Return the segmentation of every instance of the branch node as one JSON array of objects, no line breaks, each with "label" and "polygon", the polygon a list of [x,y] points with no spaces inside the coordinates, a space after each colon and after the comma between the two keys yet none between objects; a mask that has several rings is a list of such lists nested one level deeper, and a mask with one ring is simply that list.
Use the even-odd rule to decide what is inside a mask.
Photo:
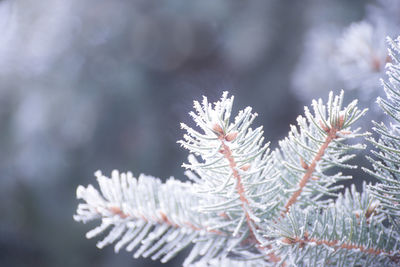
[{"label": "branch node", "polygon": [[246,164],[244,165],[240,168],[240,169],[244,171],[250,170],[248,169],[252,166],[250,164]]},{"label": "branch node", "polygon": [[328,126],[326,126],[320,119],[319,123],[320,127],[327,133],[329,133],[330,129]]},{"label": "branch node", "polygon": [[300,163],[302,167],[306,170],[309,168],[308,164],[303,160],[304,159],[300,157]]},{"label": "branch node", "polygon": [[238,134],[238,132],[232,132],[230,133],[225,136],[225,140],[229,142],[230,142],[236,139],[236,138]]},{"label": "branch node", "polygon": [[214,124],[212,128],[212,130],[219,136],[217,137],[224,136],[224,132],[222,128],[219,124]]}]

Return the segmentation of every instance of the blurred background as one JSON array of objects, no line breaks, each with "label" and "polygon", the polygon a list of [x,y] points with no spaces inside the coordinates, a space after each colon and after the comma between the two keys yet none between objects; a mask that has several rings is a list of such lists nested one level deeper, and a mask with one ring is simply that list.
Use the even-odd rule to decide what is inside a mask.
[{"label": "blurred background", "polygon": [[[163,179],[173,176],[184,180],[181,164],[188,154],[175,143],[181,138],[180,122],[191,123],[188,113],[192,108],[192,101],[205,95],[215,102],[226,89],[236,97],[235,105],[236,111],[250,105],[259,115],[255,125],[264,125],[265,135],[274,149],[306,105],[315,97],[326,97],[329,90],[348,89],[348,100],[355,96],[368,95],[361,100],[364,107],[372,105],[376,91],[368,87],[377,88],[386,58],[385,35],[396,33],[400,9],[388,8],[396,1],[327,1],[315,0],[293,1],[227,1],[211,0],[193,1],[113,0],[69,0],[0,0],[0,266],[160,266],[159,262],[132,259],[131,253],[114,254],[112,246],[99,251],[95,245],[97,240],[87,240],[84,235],[95,224],[85,225],[74,222],[72,218],[78,203],[75,196],[76,186],[96,183],[93,173],[100,168],[105,174],[114,169],[150,174]],[[372,63],[345,60],[359,50],[361,40],[346,41],[346,34],[352,30],[382,51]],[[336,66],[348,66],[346,73],[356,73],[357,77],[343,77]],[[168,266],[179,266],[181,259],[176,258]],[[372,77],[365,86],[365,77]],[[370,37],[381,37],[376,41]]]}]

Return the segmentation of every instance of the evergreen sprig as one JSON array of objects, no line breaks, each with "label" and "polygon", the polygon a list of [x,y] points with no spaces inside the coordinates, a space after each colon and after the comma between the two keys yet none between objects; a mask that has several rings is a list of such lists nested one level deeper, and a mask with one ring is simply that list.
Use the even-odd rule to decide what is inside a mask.
[{"label": "evergreen sprig", "polygon": [[250,126],[257,114],[253,114],[250,107],[240,111],[233,121],[230,120],[233,101],[233,97],[228,98],[225,91],[221,99],[212,106],[204,96],[202,105],[195,100],[194,107],[197,113],[191,112],[190,114],[202,132],[197,131],[182,123],[182,128],[188,132],[184,136],[184,140],[178,142],[199,158],[189,156],[189,164],[182,165],[193,172],[189,175],[196,182],[195,190],[205,196],[206,201],[199,209],[215,218],[214,224],[216,228],[227,231],[233,236],[239,236],[239,240],[244,240],[250,236],[256,238],[258,243],[263,242],[263,238],[258,233],[261,227],[260,222],[271,218],[271,212],[278,204],[277,194],[279,189],[276,180],[278,173],[274,168],[267,144],[263,143],[263,135],[262,126],[253,130]]},{"label": "evergreen sprig", "polygon": [[364,185],[361,193],[357,192],[354,185],[343,193],[337,193],[342,187],[337,183],[352,177],[341,174],[341,168],[357,168],[347,162],[355,156],[354,151],[365,148],[364,144],[356,144],[353,138],[366,136],[353,126],[367,111],[358,108],[356,100],[344,107],[343,92],[336,96],[330,93],[326,105],[321,99],[312,102],[312,109],[305,107],[305,115],[297,117],[297,126],[291,126],[288,137],[280,142],[278,148],[271,152],[264,140],[262,127],[250,128],[256,116],[249,106],[232,118],[233,97],[224,92],[221,99],[213,104],[204,96],[202,103],[194,102],[195,111],[190,113],[198,128],[193,129],[184,124],[180,125],[186,132],[179,143],[191,153],[183,166],[190,181],[183,182],[170,178],[164,183],[154,177],[141,175],[137,179],[130,173],[113,172],[110,178],[103,176],[100,171],[96,173],[100,190],[95,189],[92,185],[77,188],[77,197],[85,202],[79,204],[74,220],[84,222],[101,219],[101,225],[87,233],[88,239],[104,233],[106,237],[97,244],[99,248],[115,242],[115,252],[124,247],[129,251],[134,251],[134,257],[149,257],[166,262],[187,246],[194,245],[183,266],[398,266],[400,262],[399,244],[400,236],[400,160],[400,62],[397,57],[400,52],[400,38],[392,42],[392,61],[388,66],[389,81],[383,83],[388,100],[378,99],[379,106],[396,121],[388,127],[381,123],[375,123],[374,129],[380,139],[367,138],[377,148],[368,159],[372,162],[374,170],[363,169],[380,180],[376,185]]},{"label": "evergreen sprig", "polygon": [[396,236],[393,231],[385,228],[382,223],[385,217],[380,211],[379,203],[370,196],[364,182],[363,193],[358,193],[353,185],[350,190],[346,189],[345,193],[339,195],[335,203],[331,204],[323,210],[311,209],[304,211],[300,209],[291,209],[287,219],[273,225],[271,231],[281,243],[273,249],[280,255],[283,262],[291,266],[389,266],[399,256],[398,251],[399,246]]},{"label": "evergreen sprig", "polygon": [[389,38],[388,41],[391,45],[392,49],[390,51],[392,62],[387,64],[387,69],[388,81],[381,80],[388,99],[378,98],[377,102],[385,113],[393,119],[393,123],[387,126],[383,123],[378,123],[374,122],[374,130],[380,137],[376,140],[370,137],[369,141],[374,145],[377,150],[371,152],[374,157],[367,157],[372,163],[374,171],[364,168],[365,171],[371,174],[381,182],[369,188],[374,196],[381,201],[381,205],[387,213],[393,216],[397,222],[400,222],[400,131],[400,63],[399,59],[400,49],[400,37],[395,41]]},{"label": "evergreen sprig", "polygon": [[288,137],[279,142],[279,148],[274,152],[275,162],[275,167],[279,169],[280,173],[281,203],[284,203],[284,212],[287,213],[292,205],[296,203],[302,203],[303,207],[317,205],[323,207],[333,200],[325,197],[337,197],[337,191],[343,187],[340,185],[334,185],[339,181],[346,179],[351,179],[351,176],[345,176],[341,172],[331,175],[326,172],[334,167],[345,168],[357,168],[346,163],[356,155],[350,153],[358,149],[363,149],[364,145],[356,144],[350,145],[344,141],[348,139],[364,135],[358,133],[360,128],[353,130],[351,128],[352,124],[365,114],[366,110],[358,110],[356,100],[352,102],[346,107],[342,109],[343,97],[343,90],[340,95],[335,97],[331,92],[326,106],[321,99],[312,101],[313,113],[305,106],[305,117],[301,116],[297,117],[298,128],[292,125]]},{"label": "evergreen sprig", "polygon": [[209,229],[207,224],[209,220],[206,214],[196,212],[192,207],[196,207],[199,199],[192,191],[191,183],[183,183],[172,178],[163,183],[159,179],[141,174],[137,179],[130,172],[121,174],[117,171],[112,172],[111,178],[105,177],[99,170],[96,174],[100,189],[100,192],[91,185],[87,187],[79,186],[77,190],[77,199],[83,199],[86,203],[79,204],[77,214],[73,216],[76,221],[86,222],[101,219],[101,225],[88,232],[85,237],[92,238],[106,232],[105,238],[97,244],[98,249],[115,242],[115,253],[125,246],[127,251],[135,250],[134,257],[150,257],[154,260],[161,258],[161,262],[166,262],[191,243],[197,243],[184,264],[190,264],[194,259],[202,258],[206,261],[224,253],[226,244],[233,241],[226,234],[213,229]]}]

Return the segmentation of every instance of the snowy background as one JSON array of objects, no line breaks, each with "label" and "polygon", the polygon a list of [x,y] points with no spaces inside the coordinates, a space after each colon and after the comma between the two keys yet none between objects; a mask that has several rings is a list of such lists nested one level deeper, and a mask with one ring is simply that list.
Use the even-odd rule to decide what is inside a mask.
[{"label": "snowy background", "polygon": [[[374,97],[380,94],[379,78],[384,74],[384,65],[387,61],[385,36],[399,34],[400,5],[394,1],[327,1],[316,0],[294,1],[223,1],[213,0],[191,1],[116,0],[112,1],[46,0],[0,0],[0,266],[159,266],[158,262],[147,260],[133,260],[130,253],[114,254],[112,247],[100,250],[95,247],[96,240],[88,240],[83,236],[91,227],[73,221],[72,216],[76,208],[75,189],[80,184],[95,183],[94,172],[100,168],[105,174],[114,169],[150,174],[162,178],[183,178],[182,163],[188,154],[175,143],[182,135],[178,122],[191,123],[188,114],[192,107],[192,100],[205,95],[216,101],[225,89],[236,96],[235,109],[252,106],[259,115],[255,125],[263,125],[266,139],[275,147],[278,140],[285,136],[297,116],[314,97],[326,97],[329,90],[345,89],[348,101],[354,96],[359,97],[363,106],[373,106]],[[182,261],[178,258],[169,264],[176,266]],[[363,127],[371,127],[367,121]]]}]

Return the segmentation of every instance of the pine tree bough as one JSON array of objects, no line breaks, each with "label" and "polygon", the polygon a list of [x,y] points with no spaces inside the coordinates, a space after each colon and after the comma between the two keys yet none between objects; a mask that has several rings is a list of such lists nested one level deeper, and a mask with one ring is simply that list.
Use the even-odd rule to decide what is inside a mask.
[{"label": "pine tree bough", "polygon": [[[331,240],[333,241],[326,240],[322,240],[314,238],[309,238],[307,232],[305,232],[304,237],[297,237],[293,239],[285,238],[281,241],[284,243],[291,245],[298,243],[300,247],[304,247],[308,244],[324,245],[328,247],[333,248],[333,250],[341,249],[354,250],[358,250],[364,253],[368,253],[374,255],[379,255],[384,253],[386,252],[380,249],[368,248],[367,248],[361,245],[359,245],[348,243],[341,243],[337,240]],[[388,252],[389,255],[392,252]]]},{"label": "pine tree bough", "polygon": [[190,266],[399,266],[400,214],[400,64],[397,56],[400,51],[400,38],[392,42],[392,59],[388,66],[389,81],[383,84],[389,99],[378,101],[386,113],[393,117],[395,123],[389,127],[375,122],[375,130],[379,136],[378,140],[366,137],[376,148],[369,159],[375,170],[363,169],[380,180],[376,185],[364,185],[360,193],[353,186],[340,194],[341,185],[337,182],[352,178],[336,171],[346,168],[356,168],[347,162],[355,156],[354,151],[365,149],[365,144],[356,143],[354,137],[361,141],[367,135],[352,127],[367,111],[358,109],[356,100],[343,107],[343,92],[336,96],[331,93],[325,105],[321,99],[312,102],[312,110],[306,107],[304,116],[298,116],[297,127],[292,125],[288,137],[279,142],[279,146],[271,152],[264,142],[262,126],[254,129],[250,127],[257,115],[248,107],[240,111],[235,118],[231,118],[233,99],[225,92],[220,100],[212,104],[204,97],[202,103],[194,102],[195,111],[190,113],[199,129],[194,129],[184,124],[180,124],[186,132],[179,144],[190,151],[188,162],[183,164],[189,181],[183,182],[170,178],[163,183],[160,179],[144,175],[135,178],[132,174],[113,171],[110,179],[100,172],[96,173],[100,191],[91,186],[77,188],[77,198],[84,200],[79,205],[74,219],[85,223],[94,220],[100,220],[102,224],[86,234],[88,239],[106,232],[105,238],[96,245],[100,248],[115,243],[116,253],[124,247],[129,251],[134,251],[134,257],[149,257],[166,262],[186,247],[193,246],[183,265]]},{"label": "pine tree bough", "polygon": [[[242,208],[246,218],[247,223],[250,227],[253,223],[247,210],[249,209],[249,202],[246,197],[245,194],[244,186],[243,186],[239,172],[237,169],[237,165],[230,149],[228,145],[225,144],[225,141],[230,142],[234,140],[237,136],[237,132],[230,133],[228,134],[224,134],[222,128],[218,124],[214,124],[213,128],[217,133],[218,138],[221,142],[221,148],[220,153],[223,154],[226,159],[229,163],[230,168],[233,176],[236,180],[236,189],[240,199]],[[253,236],[252,230],[249,231]]]},{"label": "pine tree bough", "polygon": [[342,126],[343,122],[343,118],[341,116],[340,120],[340,124],[338,126],[334,126],[330,128],[326,128],[321,122],[321,128],[328,134],[324,142],[321,146],[311,164],[307,165],[300,157],[302,166],[306,171],[298,186],[301,187],[292,195],[288,201],[285,206],[285,213],[289,212],[289,207],[294,204],[301,193],[306,184],[312,176],[315,170],[317,164],[321,159],[329,145],[332,141],[338,137],[336,134]]}]

